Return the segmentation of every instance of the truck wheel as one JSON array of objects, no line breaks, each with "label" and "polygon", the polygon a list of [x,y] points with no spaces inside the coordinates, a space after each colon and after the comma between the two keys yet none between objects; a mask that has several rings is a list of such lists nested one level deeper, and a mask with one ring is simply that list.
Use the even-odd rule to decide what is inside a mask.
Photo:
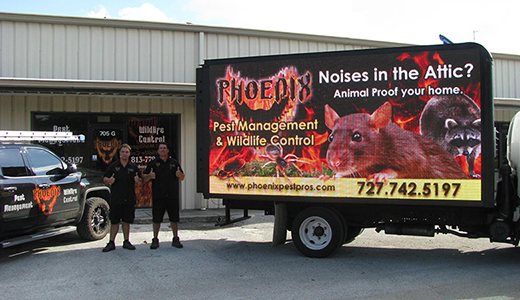
[{"label": "truck wheel", "polygon": [[311,257],[327,257],[343,244],[345,238],[343,225],[338,215],[329,209],[321,207],[312,207],[299,212],[293,223],[292,230],[293,243],[300,252],[306,256]]},{"label": "truck wheel", "polygon": [[81,238],[88,240],[97,240],[101,239],[105,237],[109,231],[110,227],[109,210],[109,206],[106,200],[102,198],[96,197],[91,197],[86,200],[85,206],[84,213],[80,222],[77,226],[77,231]]}]

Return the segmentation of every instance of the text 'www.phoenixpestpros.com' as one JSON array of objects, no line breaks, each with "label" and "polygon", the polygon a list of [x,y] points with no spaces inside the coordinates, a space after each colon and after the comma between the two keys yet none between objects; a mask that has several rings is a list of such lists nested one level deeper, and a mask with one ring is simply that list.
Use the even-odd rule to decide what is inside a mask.
[{"label": "text 'www.phoenixpestpros.com'", "polygon": [[262,190],[293,191],[335,191],[335,185],[316,185],[289,183],[286,184],[268,183],[259,184],[255,183],[247,183],[249,184],[241,183],[227,183],[227,188],[230,189]]}]

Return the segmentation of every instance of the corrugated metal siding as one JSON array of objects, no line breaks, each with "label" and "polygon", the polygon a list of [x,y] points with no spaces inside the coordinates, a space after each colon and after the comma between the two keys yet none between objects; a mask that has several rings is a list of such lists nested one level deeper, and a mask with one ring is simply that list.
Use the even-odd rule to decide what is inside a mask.
[{"label": "corrugated metal siding", "polygon": [[200,44],[199,32],[180,31],[136,28],[129,28],[67,24],[32,23],[21,21],[5,21],[0,21],[0,77],[52,79],[104,80],[127,81],[162,82],[195,83],[195,71],[202,59],[207,59],[309,52],[359,49],[367,47],[337,43],[262,37],[217,33],[203,33],[203,52]]},{"label": "corrugated metal siding", "polygon": [[[0,13],[0,77],[56,79],[107,80],[195,83],[195,71],[202,59],[206,59],[278,54],[346,50],[368,48],[367,41],[325,37],[257,31],[229,29],[227,33],[221,28],[167,24],[144,22],[119,22],[111,20],[41,16],[27,16],[25,20],[23,15]],[[520,98],[520,56],[508,55],[495,55],[495,96],[499,98]],[[386,46],[393,46],[387,42]]]},{"label": "corrugated metal siding", "polygon": [[229,34],[205,34],[205,43],[204,47],[205,59],[231,58],[240,57],[266,55],[301,53],[325,51],[330,51],[349,50],[366,48],[366,47],[332,43],[323,42],[290,40],[282,39],[274,37],[270,38],[244,36],[240,36]]},{"label": "corrugated metal siding", "polygon": [[515,114],[519,111],[517,110],[495,110],[494,115],[495,121],[498,122],[510,122]]},{"label": "corrugated metal siding", "polygon": [[98,96],[44,96],[0,95],[0,107],[1,113],[0,128],[4,130],[30,130],[31,118],[31,112],[66,112],[135,113],[143,114],[150,113],[177,114],[181,114],[180,162],[186,174],[186,179],[182,182],[181,194],[181,204],[183,209],[191,209],[200,208],[201,198],[196,192],[196,161],[192,154],[196,148],[196,140],[192,137],[196,136],[196,110],[194,101],[187,99],[163,98],[148,98],[122,97],[114,98]]},{"label": "corrugated metal siding", "polygon": [[53,24],[43,24],[20,22],[0,21],[0,64],[0,77],[60,79],[102,80],[160,82],[195,82],[195,70],[198,65],[198,33],[190,32],[177,32],[156,30]]},{"label": "corrugated metal siding", "polygon": [[[296,34],[294,39],[274,37],[251,36],[228,33],[203,32],[200,39],[201,32],[161,29],[104,26],[103,21],[99,20],[99,26],[90,25],[34,23],[2,20],[0,24],[0,77],[52,79],[104,80],[127,81],[162,82],[195,83],[195,71],[202,59],[207,59],[327,51],[362,49],[368,46],[336,42],[313,40],[297,39]],[[495,57],[494,66],[495,98],[520,98],[520,56],[501,56]]]},{"label": "corrugated metal siding", "polygon": [[507,59],[496,58],[494,61],[494,93],[495,97],[500,98],[520,98],[520,55],[517,59],[513,58]]}]

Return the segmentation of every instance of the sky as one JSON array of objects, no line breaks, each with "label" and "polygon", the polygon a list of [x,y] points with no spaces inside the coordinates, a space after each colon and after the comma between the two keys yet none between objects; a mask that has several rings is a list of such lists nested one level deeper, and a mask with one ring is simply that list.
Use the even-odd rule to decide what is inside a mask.
[{"label": "sky", "polygon": [[111,0],[0,0],[0,11],[20,13],[82,17],[122,19],[214,26],[231,27],[321,35],[422,45],[440,44],[439,34],[442,34],[454,43],[477,42],[493,53],[520,54],[520,46],[518,14],[520,10],[520,0],[470,0],[438,0],[434,1],[408,0],[265,0],[258,1],[240,0],[134,0],[119,1]]}]

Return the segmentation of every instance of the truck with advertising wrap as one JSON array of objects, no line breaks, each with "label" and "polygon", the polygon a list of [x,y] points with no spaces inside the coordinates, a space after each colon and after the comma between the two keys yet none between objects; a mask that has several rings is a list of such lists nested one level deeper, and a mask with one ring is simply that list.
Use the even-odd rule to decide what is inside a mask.
[{"label": "truck with advertising wrap", "polygon": [[[313,53],[207,60],[197,71],[198,190],[207,198],[221,198],[228,209],[261,209],[275,215],[273,244],[285,243],[287,230],[291,230],[293,243],[300,252],[309,257],[326,257],[342,245],[350,242],[366,228],[374,228],[387,234],[433,236],[437,233],[448,233],[470,238],[488,238],[493,242],[518,243],[520,234],[519,211],[520,202],[516,192],[516,168],[520,153],[514,150],[508,160],[496,151],[492,81],[492,57],[482,46],[473,43]],[[508,144],[513,151],[518,132],[512,122]]]},{"label": "truck with advertising wrap", "polygon": [[71,232],[76,230],[80,237],[86,240],[98,240],[106,236],[110,227],[108,200],[111,192],[106,185],[90,181],[83,172],[78,171],[75,165],[67,163],[47,148],[40,145],[27,143],[31,141],[37,141],[41,143],[58,142],[72,142],[80,136],[74,136],[69,132],[7,131],[0,131],[0,199],[1,203],[0,220],[0,249]]}]

